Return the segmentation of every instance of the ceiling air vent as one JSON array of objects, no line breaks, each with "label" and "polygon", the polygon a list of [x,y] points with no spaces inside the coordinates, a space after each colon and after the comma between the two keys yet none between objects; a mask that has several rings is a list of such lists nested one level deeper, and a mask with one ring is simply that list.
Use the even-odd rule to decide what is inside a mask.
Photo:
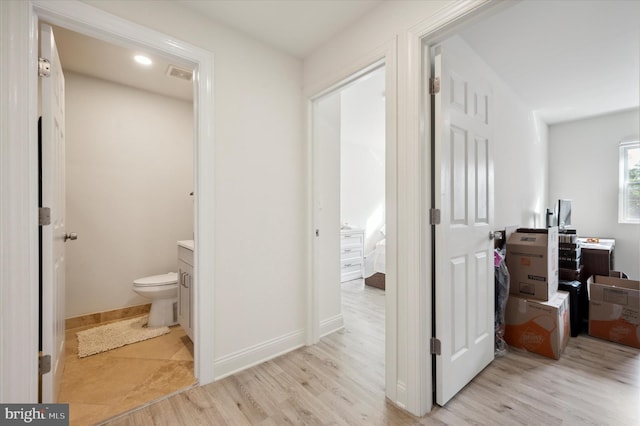
[{"label": "ceiling air vent", "polygon": [[191,81],[193,75],[193,71],[191,70],[180,68],[174,65],[169,65],[168,69],[167,70],[167,75],[171,77],[174,77],[188,81]]}]

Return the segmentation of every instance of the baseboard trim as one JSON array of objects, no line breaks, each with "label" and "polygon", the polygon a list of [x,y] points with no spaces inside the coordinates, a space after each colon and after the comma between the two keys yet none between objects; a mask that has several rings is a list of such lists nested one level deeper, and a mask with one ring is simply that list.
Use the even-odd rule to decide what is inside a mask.
[{"label": "baseboard trim", "polygon": [[65,329],[70,329],[112,321],[122,319],[129,318],[149,313],[151,304],[144,304],[135,306],[84,315],[68,318],[65,321]]},{"label": "baseboard trim", "polygon": [[321,321],[320,324],[319,333],[321,338],[327,335],[337,331],[344,327],[344,321],[342,313],[339,314]]},{"label": "baseboard trim", "polygon": [[259,364],[301,347],[305,345],[305,334],[304,330],[298,330],[236,352],[220,358],[214,361],[215,380],[218,380]]}]

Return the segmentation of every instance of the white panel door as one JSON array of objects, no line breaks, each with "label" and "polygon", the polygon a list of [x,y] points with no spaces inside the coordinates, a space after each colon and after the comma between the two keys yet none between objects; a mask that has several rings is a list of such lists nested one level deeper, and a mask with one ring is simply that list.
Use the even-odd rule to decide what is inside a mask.
[{"label": "white panel door", "polygon": [[42,228],[42,315],[41,319],[42,335],[42,352],[51,356],[51,372],[42,375],[42,403],[57,402],[61,376],[64,370],[65,316],[65,129],[64,78],[52,30],[49,25],[42,24],[40,28],[41,56],[50,62],[50,76],[41,78],[42,140],[41,150],[42,168],[41,183],[42,205],[51,209],[51,224]]},{"label": "white panel door", "polygon": [[479,71],[461,55],[457,56],[445,47],[439,45],[435,48],[434,67],[435,75],[441,82],[440,92],[435,96],[434,119],[434,181],[435,207],[441,211],[441,223],[435,226],[435,333],[441,344],[441,354],[436,356],[436,403],[442,406],[494,359],[494,289],[493,242],[490,238],[490,232],[493,228],[493,177],[491,120],[492,116],[490,86],[481,80]]}]

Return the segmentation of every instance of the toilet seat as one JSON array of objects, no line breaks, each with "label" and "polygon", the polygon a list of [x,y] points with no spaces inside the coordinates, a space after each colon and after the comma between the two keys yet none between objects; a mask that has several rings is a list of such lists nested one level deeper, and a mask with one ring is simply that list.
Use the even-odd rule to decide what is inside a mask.
[{"label": "toilet seat", "polygon": [[133,283],[135,287],[165,286],[175,284],[177,283],[177,272],[168,272],[170,273],[145,277],[137,279]]}]

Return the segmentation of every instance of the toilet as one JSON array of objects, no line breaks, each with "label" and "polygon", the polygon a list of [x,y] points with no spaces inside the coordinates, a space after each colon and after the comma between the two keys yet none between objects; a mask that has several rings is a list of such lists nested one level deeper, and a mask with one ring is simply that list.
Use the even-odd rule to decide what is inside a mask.
[{"label": "toilet", "polygon": [[150,276],[137,279],[133,283],[133,290],[138,294],[151,300],[151,308],[148,321],[148,327],[152,327],[169,326],[177,324],[177,299],[178,293],[177,272],[170,272],[165,274]]}]

